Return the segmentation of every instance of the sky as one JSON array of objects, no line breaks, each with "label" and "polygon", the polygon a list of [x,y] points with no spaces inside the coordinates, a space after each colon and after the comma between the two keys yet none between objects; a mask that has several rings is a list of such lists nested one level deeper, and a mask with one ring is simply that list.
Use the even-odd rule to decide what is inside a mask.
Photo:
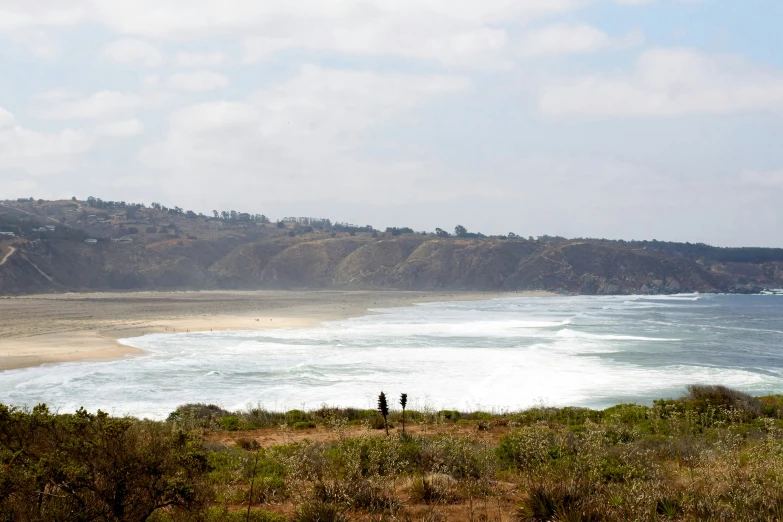
[{"label": "sky", "polygon": [[452,229],[457,223],[479,232],[704,242],[724,246],[783,246],[781,206],[783,192],[783,1],[771,0],[291,0],[283,2],[247,0],[0,0],[0,198],[88,198],[162,204],[208,213],[214,209],[266,214],[271,217],[312,216],[360,225],[412,227],[417,230]]}]

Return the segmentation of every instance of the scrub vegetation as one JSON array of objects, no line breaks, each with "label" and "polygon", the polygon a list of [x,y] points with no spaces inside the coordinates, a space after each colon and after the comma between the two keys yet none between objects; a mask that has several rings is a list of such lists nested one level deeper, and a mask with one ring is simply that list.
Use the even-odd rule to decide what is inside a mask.
[{"label": "scrub vegetation", "polygon": [[684,398],[657,401],[651,406],[625,404],[598,411],[579,408],[536,408],[519,412],[469,412],[406,408],[404,434],[401,411],[367,410],[328,408],[280,413],[255,408],[233,413],[211,405],[184,405],[162,422],[110,417],[104,413],[56,414],[42,405],[28,411],[0,406],[0,521],[245,521],[462,520],[479,521],[778,520],[783,518],[783,396],[753,397],[721,386],[691,386]]}]

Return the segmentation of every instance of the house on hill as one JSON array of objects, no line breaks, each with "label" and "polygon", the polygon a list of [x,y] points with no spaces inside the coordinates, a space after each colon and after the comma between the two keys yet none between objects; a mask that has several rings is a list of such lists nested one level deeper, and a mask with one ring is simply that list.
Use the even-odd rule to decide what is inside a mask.
[{"label": "house on hill", "polygon": [[97,244],[98,240],[93,238],[87,238],[89,239],[85,239],[84,242],[91,245]]},{"label": "house on hill", "polygon": [[124,237],[126,238],[112,239],[113,244],[114,243],[118,243],[125,244],[133,243],[134,240],[131,238]]}]

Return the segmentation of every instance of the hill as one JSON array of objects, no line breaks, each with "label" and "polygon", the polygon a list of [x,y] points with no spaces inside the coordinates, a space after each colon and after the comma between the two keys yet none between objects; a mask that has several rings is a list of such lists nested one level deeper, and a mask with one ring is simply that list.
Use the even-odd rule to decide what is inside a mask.
[{"label": "hill", "polygon": [[156,203],[152,207],[91,199],[84,201],[17,200],[0,202],[0,295],[86,290],[322,288],[432,290],[438,289],[507,291],[536,290],[585,294],[618,294],[700,292],[750,292],[783,287],[783,249],[725,249],[686,243],[608,241],[603,239],[523,238],[515,235],[488,237],[458,227],[456,237],[439,229],[434,233],[423,233],[404,228],[382,230],[312,218],[288,218],[274,223],[262,215],[225,211],[206,216],[176,207],[170,209]]}]

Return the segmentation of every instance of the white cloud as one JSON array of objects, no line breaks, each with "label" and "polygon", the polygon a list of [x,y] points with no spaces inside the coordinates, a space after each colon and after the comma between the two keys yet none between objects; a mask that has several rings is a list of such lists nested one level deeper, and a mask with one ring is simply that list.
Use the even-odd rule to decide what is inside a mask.
[{"label": "white cloud", "polygon": [[31,175],[37,175],[63,171],[71,168],[74,160],[80,155],[88,151],[92,146],[94,141],[92,137],[86,133],[69,129],[51,133],[38,132],[22,127],[11,112],[0,106],[0,172],[14,170],[24,172]]},{"label": "white cloud", "polygon": [[[223,2],[182,2],[178,0],[114,0],[110,2],[91,0],[50,0],[49,10],[60,15],[45,16],[31,4],[16,0],[11,4],[0,7],[0,20],[4,15],[14,27],[62,25],[93,22],[117,33],[135,37],[175,40],[195,40],[215,36],[247,38],[245,62],[264,60],[270,53],[288,49],[300,49],[346,53],[367,56],[395,56],[436,61],[451,67],[503,68],[509,66],[508,27],[525,23],[536,18],[568,12],[598,0],[405,0],[346,0],[338,2],[326,2],[319,0],[293,0],[286,2],[260,2],[253,0],[227,0]],[[218,59],[216,53],[201,57],[182,56],[182,66],[212,67]],[[155,63],[151,52],[144,63]]]},{"label": "white cloud", "polygon": [[397,19],[392,17],[387,19],[367,20],[359,22],[347,20],[328,25],[303,25],[293,28],[281,36],[250,36],[245,39],[244,63],[254,63],[267,59],[283,49],[302,49],[368,56],[384,55],[429,60],[453,67],[502,68],[510,67],[506,32],[502,29],[467,24],[435,18],[423,19]]},{"label": "white cloud", "polygon": [[610,46],[612,42],[611,38],[604,32],[594,27],[584,24],[555,24],[527,33],[524,37],[521,46],[522,55],[529,56],[550,56],[563,54],[591,52],[603,49]]},{"label": "white cloud", "polygon": [[34,99],[47,102],[54,102],[67,99],[72,97],[75,95],[70,91],[66,89],[60,88],[58,89],[53,89],[41,92],[34,94]]},{"label": "white cloud", "polygon": [[170,88],[178,90],[194,92],[201,92],[210,91],[223,88],[229,86],[229,81],[226,76],[210,71],[202,70],[204,71],[198,71],[186,73],[179,73],[169,76],[167,84]]},{"label": "white cloud", "polygon": [[160,79],[158,75],[153,74],[149,74],[142,77],[141,81],[141,85],[148,88],[155,87],[160,84]]},{"label": "white cloud", "polygon": [[339,2],[325,2],[318,0],[292,0],[288,2],[259,2],[251,0],[227,0],[219,4],[213,2],[183,3],[177,0],[115,0],[109,4],[99,5],[95,14],[103,23],[120,32],[170,38],[191,38],[195,36],[236,34],[263,30],[276,36],[300,22],[313,26],[327,27],[340,21],[361,22],[394,19],[416,22],[425,19],[476,24],[490,24],[564,12],[586,4],[590,0],[486,0],[482,2],[471,0],[347,0]]},{"label": "white cloud", "polygon": [[549,115],[570,115],[600,117],[651,116],[673,116],[693,114],[727,114],[743,111],[778,108],[783,106],[783,71],[762,69],[751,65],[736,57],[705,54],[695,50],[662,48],[644,52],[638,59],[634,70],[627,74],[582,76],[545,85],[540,91],[539,106],[542,112]]},{"label": "white cloud", "polygon": [[779,170],[773,171],[765,171],[747,170],[742,173],[740,178],[742,184],[769,188],[783,189],[783,169]]},{"label": "white cloud", "polygon": [[130,119],[126,120],[121,120],[98,125],[95,130],[96,135],[108,137],[131,137],[136,136],[142,133],[144,129],[143,124],[137,119]]},{"label": "white cloud", "polygon": [[103,51],[104,55],[122,64],[139,66],[144,67],[157,67],[163,63],[163,54],[156,48],[147,42],[135,39],[125,38],[111,43]]},{"label": "white cloud", "polygon": [[[380,162],[363,157],[359,150],[369,131],[389,123],[429,99],[464,92],[471,87],[470,81],[460,77],[430,75],[382,74],[373,72],[334,70],[304,65],[296,76],[238,102],[222,101],[196,104],[174,112],[168,120],[168,133],[163,141],[143,150],[140,159],[144,165],[161,171],[166,187],[172,190],[198,192],[199,183],[221,178],[221,183],[214,186],[215,200],[255,189],[282,199],[313,199],[331,196],[347,200],[370,190],[379,201],[391,198],[395,188],[410,187],[403,180],[432,175],[419,161],[401,160]],[[381,192],[372,189],[380,179],[395,180]]]},{"label": "white cloud", "polygon": [[90,0],[37,0],[33,2],[26,0],[4,0],[0,5],[0,31],[5,31],[19,29],[26,29],[30,27],[69,27],[87,21],[92,8]]},{"label": "white cloud", "polygon": [[61,46],[59,42],[53,38],[46,32],[40,29],[29,28],[7,31],[4,35],[13,48],[21,49],[37,58],[50,59],[58,57],[61,53]]},{"label": "white cloud", "polygon": [[101,91],[86,97],[78,98],[72,98],[58,101],[50,106],[39,111],[40,117],[47,119],[97,119],[110,118],[137,110],[145,104],[145,100],[137,94],[127,94],[115,91]]},{"label": "white cloud", "polygon": [[223,64],[226,60],[226,56],[220,52],[215,51],[211,52],[200,53],[184,52],[177,53],[177,65],[184,67],[214,67]]}]

